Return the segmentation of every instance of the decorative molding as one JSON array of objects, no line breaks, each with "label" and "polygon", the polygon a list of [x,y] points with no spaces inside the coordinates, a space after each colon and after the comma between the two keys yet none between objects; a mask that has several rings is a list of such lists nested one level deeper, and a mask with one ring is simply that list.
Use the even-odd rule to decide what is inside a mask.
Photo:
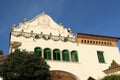
[{"label": "decorative molding", "polygon": [[118,37],[113,37],[107,36],[97,35],[89,34],[81,33],[77,33],[77,38],[81,38],[90,39],[94,40],[92,39],[97,40],[110,41],[112,41],[117,42],[120,38]]},{"label": "decorative molding", "polygon": [[95,45],[104,46],[108,46],[117,47],[117,42],[119,39],[120,38],[114,37],[102,36],[98,35],[84,34],[80,33],[76,35],[77,41],[77,43],[82,44]]},{"label": "decorative molding", "polygon": [[11,48],[15,49],[21,46],[23,44],[20,42],[12,42],[10,43],[11,47]]},{"label": "decorative molding", "polygon": [[[18,37],[22,36],[26,38],[31,38],[31,37],[35,39],[41,39],[42,38],[46,40],[52,39],[52,40],[56,41],[60,40],[64,42],[70,41],[71,42],[76,43],[76,37],[69,37],[59,36],[48,34],[50,35],[46,34],[41,34],[43,33],[39,34],[35,33],[31,32],[31,33],[20,31],[12,31],[11,34],[12,35],[16,37]],[[36,38],[36,36],[37,36],[37,37]]]},{"label": "decorative molding", "polygon": [[50,22],[50,19],[44,15],[42,16],[38,19],[38,25],[43,25],[43,27],[48,26]]}]

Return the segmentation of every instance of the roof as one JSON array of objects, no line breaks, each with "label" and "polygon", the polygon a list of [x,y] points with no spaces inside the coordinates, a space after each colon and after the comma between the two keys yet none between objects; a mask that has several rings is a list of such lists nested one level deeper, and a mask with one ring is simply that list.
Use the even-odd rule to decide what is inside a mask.
[{"label": "roof", "polygon": [[80,38],[89,38],[90,40],[90,38],[94,39],[92,38],[97,39],[101,39],[114,41],[118,41],[120,38],[120,37],[113,37],[109,36],[97,35],[91,34],[81,33],[77,33],[77,37]]},{"label": "roof", "polygon": [[116,66],[116,67],[104,70],[103,72],[107,74],[115,73],[116,72],[120,71],[120,66]]}]

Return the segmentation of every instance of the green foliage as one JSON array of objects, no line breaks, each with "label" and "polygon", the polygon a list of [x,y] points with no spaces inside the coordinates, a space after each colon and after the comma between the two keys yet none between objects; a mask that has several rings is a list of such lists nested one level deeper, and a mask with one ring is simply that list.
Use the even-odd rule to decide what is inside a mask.
[{"label": "green foliage", "polygon": [[120,75],[110,75],[106,76],[102,79],[100,80],[120,80]]},{"label": "green foliage", "polygon": [[21,51],[18,49],[16,50],[12,53],[9,55],[8,56],[0,65],[0,74],[3,78],[3,80],[48,80],[49,78],[49,68],[50,68],[44,60],[44,59],[40,57],[36,54],[34,53],[32,54],[26,51],[25,50]]},{"label": "green foliage", "polygon": [[114,68],[118,66],[119,66],[117,62],[114,60],[112,60],[111,66],[108,68]]}]

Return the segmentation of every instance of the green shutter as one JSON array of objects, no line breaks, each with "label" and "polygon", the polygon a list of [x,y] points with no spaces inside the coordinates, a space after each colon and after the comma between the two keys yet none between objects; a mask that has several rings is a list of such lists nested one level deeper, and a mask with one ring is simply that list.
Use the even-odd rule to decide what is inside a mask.
[{"label": "green shutter", "polygon": [[44,49],[44,59],[52,60],[51,59],[51,50],[49,48],[45,48],[47,49]]},{"label": "green shutter", "polygon": [[71,54],[71,58],[73,62],[78,62],[78,56],[77,51],[72,51]]},{"label": "green shutter", "polygon": [[102,51],[97,51],[97,54],[99,63],[105,63],[104,56]]},{"label": "green shutter", "polygon": [[34,52],[40,56],[41,58],[42,56],[42,49],[40,47],[36,47],[34,50]]},{"label": "green shutter", "polygon": [[59,49],[55,49],[54,51],[53,49],[53,59],[56,60],[60,60],[60,50]]},{"label": "green shutter", "polygon": [[69,51],[67,50],[63,50],[62,55],[63,61],[69,61]]}]

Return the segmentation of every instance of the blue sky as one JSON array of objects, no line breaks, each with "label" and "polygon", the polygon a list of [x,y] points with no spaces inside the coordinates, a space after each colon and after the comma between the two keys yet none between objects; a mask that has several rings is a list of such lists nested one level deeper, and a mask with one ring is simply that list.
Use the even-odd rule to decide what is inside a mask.
[{"label": "blue sky", "polygon": [[24,18],[26,18],[29,20],[30,20],[39,14],[43,12],[47,13],[49,15],[58,23],[62,23],[64,27],[68,28],[69,26],[72,30],[73,34],[80,33],[94,34],[108,36],[120,37],[120,0],[0,0],[0,49],[2,49],[5,54],[6,52],[6,55],[9,51],[9,37],[11,28],[13,24],[14,24],[18,25],[19,23],[24,21]]}]

